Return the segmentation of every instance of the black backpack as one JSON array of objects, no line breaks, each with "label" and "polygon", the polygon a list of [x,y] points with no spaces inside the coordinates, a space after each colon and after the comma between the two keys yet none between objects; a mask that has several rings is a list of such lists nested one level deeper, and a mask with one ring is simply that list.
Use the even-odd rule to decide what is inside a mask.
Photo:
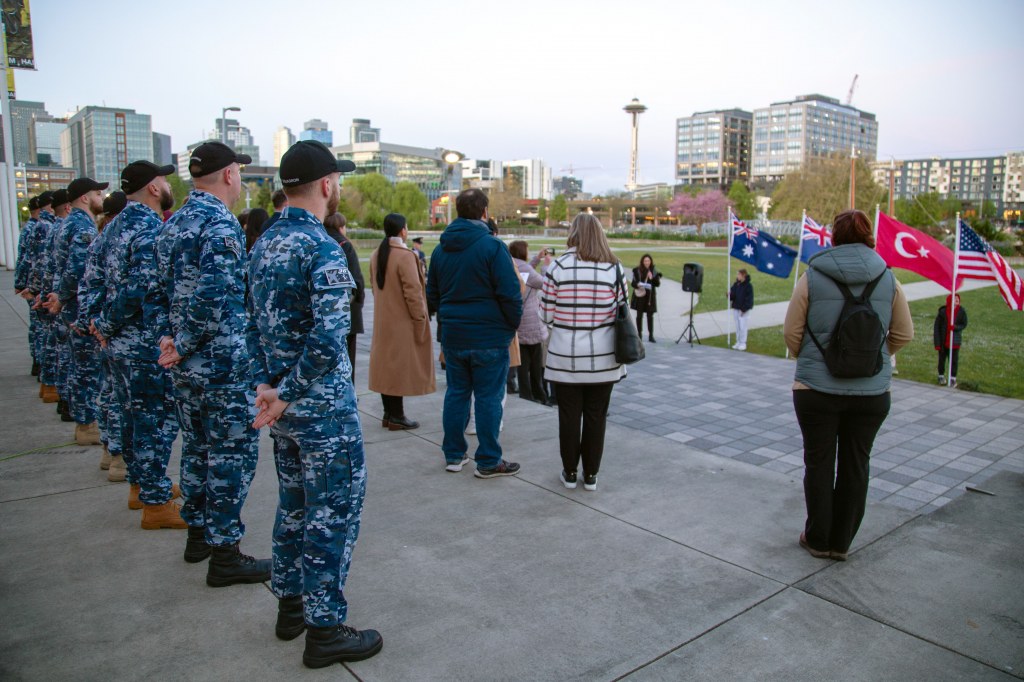
[{"label": "black backpack", "polygon": [[885,330],[877,313],[870,304],[870,297],[880,280],[887,274],[887,270],[866,285],[861,295],[856,298],[847,286],[822,272],[818,272],[832,280],[843,294],[845,301],[829,341],[827,348],[823,348],[808,326],[807,330],[813,342],[821,353],[830,374],[838,378],[863,378],[877,375],[883,367],[882,349],[886,336]]}]

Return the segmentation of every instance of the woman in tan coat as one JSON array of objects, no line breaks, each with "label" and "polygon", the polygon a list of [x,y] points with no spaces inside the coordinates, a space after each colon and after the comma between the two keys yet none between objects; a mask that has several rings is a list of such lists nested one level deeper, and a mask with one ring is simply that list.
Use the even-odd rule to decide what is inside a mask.
[{"label": "woman in tan coat", "polygon": [[424,276],[418,257],[404,244],[408,234],[405,216],[393,213],[384,218],[385,237],[370,258],[370,273],[374,302],[374,317],[369,369],[369,388],[381,394],[384,411],[382,427],[397,430],[416,429],[420,423],[408,419],[404,412],[403,397],[433,393],[436,389],[432,360],[432,341],[426,305]]}]

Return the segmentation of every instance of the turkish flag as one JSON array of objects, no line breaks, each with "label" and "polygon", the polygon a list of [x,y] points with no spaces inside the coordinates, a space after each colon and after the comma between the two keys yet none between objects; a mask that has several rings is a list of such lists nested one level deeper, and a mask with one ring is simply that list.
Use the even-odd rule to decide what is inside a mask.
[{"label": "turkish flag", "polygon": [[923,276],[950,290],[953,277],[954,255],[952,251],[930,236],[895,220],[883,213],[879,213],[876,240],[876,251],[890,267],[907,269]]}]

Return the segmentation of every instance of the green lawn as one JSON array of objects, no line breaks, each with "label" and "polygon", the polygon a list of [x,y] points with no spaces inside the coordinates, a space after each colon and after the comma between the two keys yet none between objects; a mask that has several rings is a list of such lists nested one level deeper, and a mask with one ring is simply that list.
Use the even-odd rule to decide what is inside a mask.
[{"label": "green lawn", "polygon": [[[1021,352],[1024,335],[1024,314],[1009,309],[995,287],[962,292],[961,299],[970,323],[963,334],[963,345],[960,351],[958,378],[959,388],[1024,400],[1024,356]],[[932,339],[933,323],[938,307],[944,304],[944,296],[911,302],[910,306],[915,326],[915,339],[897,355],[898,378],[936,384],[937,374],[937,356]],[[746,351],[784,358],[785,348],[781,326],[750,330]],[[707,346],[726,347],[726,336],[701,339]]]}]

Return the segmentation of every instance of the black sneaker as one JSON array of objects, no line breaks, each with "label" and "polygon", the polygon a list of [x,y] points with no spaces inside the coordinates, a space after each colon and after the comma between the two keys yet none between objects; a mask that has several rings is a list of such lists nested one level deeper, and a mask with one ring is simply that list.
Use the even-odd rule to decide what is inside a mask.
[{"label": "black sneaker", "polygon": [[596,474],[594,475],[588,475],[584,476],[584,489],[588,491],[597,491],[597,478]]},{"label": "black sneaker", "polygon": [[563,485],[567,489],[576,489],[577,485],[577,472],[568,473],[563,470],[560,473],[560,479]]},{"label": "black sneaker", "polygon": [[380,633],[371,629],[360,631],[346,625],[340,624],[333,627],[308,627],[306,633],[306,643],[302,661],[309,668],[321,668],[339,662],[364,660],[373,656],[381,650],[383,642]]},{"label": "black sneaker", "polygon": [[244,584],[264,582],[271,579],[271,559],[258,560],[239,551],[238,543],[226,546],[216,546],[212,548],[206,581],[208,586],[215,587],[222,587],[234,584]]},{"label": "black sneaker", "polygon": [[510,476],[517,475],[520,471],[520,464],[502,460],[497,467],[490,469],[485,469],[477,468],[474,474],[475,477],[485,479],[502,476]]}]

